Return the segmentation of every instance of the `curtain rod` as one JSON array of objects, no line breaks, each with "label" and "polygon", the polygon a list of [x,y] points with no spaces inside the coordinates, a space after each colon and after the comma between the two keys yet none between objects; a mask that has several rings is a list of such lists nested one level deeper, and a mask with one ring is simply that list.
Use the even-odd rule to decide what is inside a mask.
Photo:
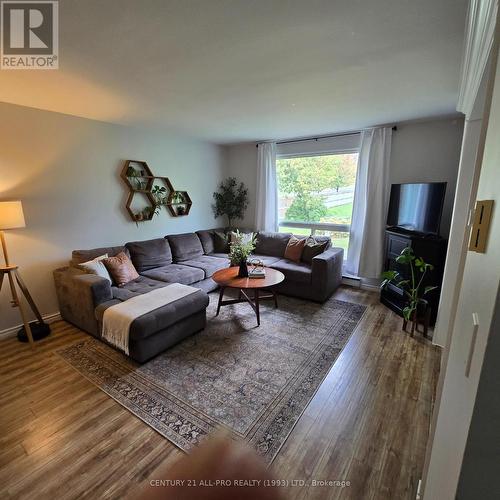
[{"label": "curtain rod", "polygon": [[[284,144],[301,142],[310,141],[317,141],[321,139],[324,139],[344,136],[357,134],[361,132],[359,131],[353,131],[351,132],[347,132],[328,135],[323,136],[306,138],[290,140],[282,141],[277,141],[276,144]],[[392,127],[392,131],[397,131],[397,127],[396,125]],[[256,147],[258,147],[258,144],[256,144]]]}]

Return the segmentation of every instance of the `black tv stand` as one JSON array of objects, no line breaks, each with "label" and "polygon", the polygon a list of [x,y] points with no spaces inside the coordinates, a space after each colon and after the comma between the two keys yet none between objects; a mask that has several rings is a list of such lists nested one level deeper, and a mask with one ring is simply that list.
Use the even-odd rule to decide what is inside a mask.
[{"label": "black tv stand", "polygon": [[[396,263],[396,259],[404,248],[411,246],[416,256],[423,258],[425,262],[432,264],[435,269],[427,272],[422,286],[438,286],[439,288],[429,293],[426,298],[431,308],[431,324],[434,325],[436,320],[439,302],[446,255],[447,240],[436,235],[430,235],[414,232],[397,227],[390,227],[386,228],[385,245],[384,270],[396,270],[405,278],[409,278],[409,270],[407,266]],[[402,309],[408,304],[402,289],[391,284],[381,292],[380,301],[402,317]]]}]

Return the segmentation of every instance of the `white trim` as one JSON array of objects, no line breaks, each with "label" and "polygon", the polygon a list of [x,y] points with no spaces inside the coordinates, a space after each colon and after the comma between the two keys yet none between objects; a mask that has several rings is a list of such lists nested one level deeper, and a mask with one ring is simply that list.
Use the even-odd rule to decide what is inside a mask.
[{"label": "white trim", "polygon": [[[13,326],[0,331],[0,338],[7,338],[16,335],[18,330],[24,326],[20,323],[19,325]],[[59,311],[54,313],[43,315],[42,317],[45,322],[49,324],[62,319]]]},{"label": "white trim", "polygon": [[457,111],[463,112],[470,119],[474,109],[474,105],[493,44],[498,6],[498,0],[471,0],[469,6],[466,24],[466,33],[464,47],[464,53],[462,61],[461,78],[457,107]]},{"label": "white trim", "polygon": [[339,224],[331,223],[311,222],[289,221],[284,220],[279,222],[279,227],[282,227],[310,229],[313,236],[315,230],[322,230],[336,232],[341,232],[350,233],[350,224]]},{"label": "white trim", "polygon": [[298,158],[308,157],[323,156],[327,156],[347,154],[359,154],[359,147],[352,147],[354,148],[338,149],[328,150],[324,150],[317,152],[293,153],[277,153],[277,159]]},{"label": "white trim", "polygon": [[299,157],[322,156],[345,154],[355,154],[359,152],[361,132],[345,134],[321,138],[308,138],[287,142],[277,143],[276,150],[277,158],[292,158]]}]

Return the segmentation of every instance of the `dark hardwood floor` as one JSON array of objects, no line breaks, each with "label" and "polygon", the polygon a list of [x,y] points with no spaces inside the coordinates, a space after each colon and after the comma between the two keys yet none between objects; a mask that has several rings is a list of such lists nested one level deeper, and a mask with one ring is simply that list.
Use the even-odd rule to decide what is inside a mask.
[{"label": "dark hardwood floor", "polygon": [[[369,307],[361,322],[289,437],[272,465],[276,478],[304,480],[310,485],[287,488],[287,498],[374,499],[414,499],[422,468],[440,361],[440,350],[418,334],[413,338],[401,331],[401,319],[379,303],[377,294],[342,286],[335,295],[337,299],[367,304]],[[174,461],[182,452],[80,375],[55,354],[55,350],[86,337],[84,333],[64,322],[53,323],[53,335],[37,344],[34,351],[14,338],[2,339],[0,345],[0,497],[5,498],[64,499],[133,498],[148,479],[154,478],[158,466]],[[310,486],[313,481],[349,481],[349,486]]]}]

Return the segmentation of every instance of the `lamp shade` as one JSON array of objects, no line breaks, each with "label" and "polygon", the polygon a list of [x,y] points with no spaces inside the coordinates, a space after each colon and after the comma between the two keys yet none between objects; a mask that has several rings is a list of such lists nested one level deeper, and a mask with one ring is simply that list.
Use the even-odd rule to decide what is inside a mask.
[{"label": "lamp shade", "polygon": [[9,201],[1,202],[0,200],[0,230],[9,229],[22,228],[26,226],[21,201]]}]

